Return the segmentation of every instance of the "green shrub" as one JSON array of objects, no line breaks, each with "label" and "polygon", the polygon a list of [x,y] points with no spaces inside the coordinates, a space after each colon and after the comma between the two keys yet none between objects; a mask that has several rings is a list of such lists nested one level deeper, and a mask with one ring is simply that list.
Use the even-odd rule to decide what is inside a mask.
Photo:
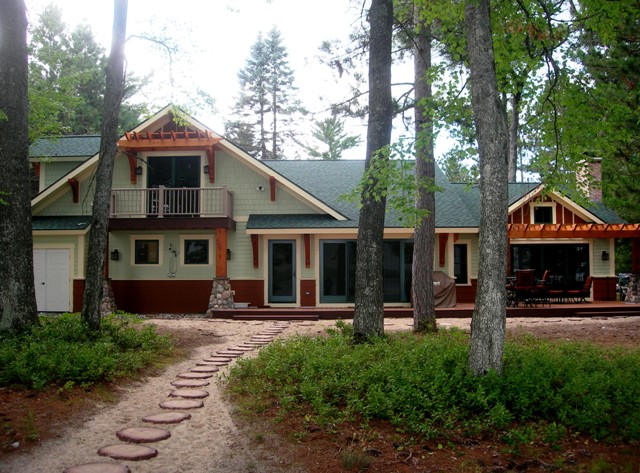
[{"label": "green shrub", "polygon": [[555,444],[568,430],[585,433],[596,439],[623,440],[640,439],[640,350],[626,351],[598,348],[587,343],[545,342],[527,337],[506,343],[503,376],[493,373],[477,378],[468,369],[468,335],[456,330],[421,336],[410,334],[393,335],[367,344],[353,344],[348,327],[342,324],[325,338],[295,338],[262,349],[258,358],[243,360],[230,370],[228,388],[253,403],[279,402],[280,409],[314,412],[319,423],[330,424],[345,419],[381,419],[390,421],[401,430],[431,437],[462,430],[472,434],[493,434],[498,432],[514,443],[529,439],[533,434]]},{"label": "green shrub", "polygon": [[148,364],[157,356],[170,350],[172,345],[168,337],[156,334],[152,326],[134,327],[135,319],[123,313],[103,318],[101,331],[97,332],[90,331],[77,314],[64,314],[59,316],[42,317],[39,324],[32,327],[28,332],[18,335],[0,335],[0,386],[17,385],[33,388],[40,388],[50,385],[62,386],[66,383],[87,384],[132,374]]}]

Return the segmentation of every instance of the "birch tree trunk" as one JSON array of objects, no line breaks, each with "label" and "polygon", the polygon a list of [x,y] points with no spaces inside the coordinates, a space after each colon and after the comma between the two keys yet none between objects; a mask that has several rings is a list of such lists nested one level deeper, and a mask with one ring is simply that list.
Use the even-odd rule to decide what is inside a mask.
[{"label": "birch tree trunk", "polygon": [[[383,240],[386,199],[382,194],[374,171],[371,175],[371,182],[365,182],[362,197],[357,244],[354,321],[354,338],[359,341],[384,334],[383,263]],[[369,11],[370,33],[369,58],[369,112],[365,172],[373,168],[381,169],[375,163],[388,161],[388,148],[391,139],[392,119],[391,75],[391,54],[393,15],[393,0],[373,0]]]},{"label": "birch tree trunk", "polygon": [[124,50],[126,35],[128,0],[114,0],[114,13],[111,51],[106,72],[106,84],[103,121],[99,160],[95,178],[95,190],[93,204],[93,218],[89,238],[87,265],[82,314],[83,321],[94,330],[99,330],[101,321],[101,299],[104,280],[104,270],[107,247],[111,189],[115,157],[117,152],[118,130],[118,117],[124,92]]},{"label": "birch tree trunk", "polygon": [[28,66],[26,9],[24,0],[8,0],[3,2],[0,17],[0,202],[0,246],[3,250],[0,260],[0,331],[19,331],[38,321],[34,285],[32,226],[30,198],[28,119]]},{"label": "birch tree trunk", "polygon": [[432,188],[435,180],[435,168],[432,115],[427,109],[429,100],[432,96],[431,84],[425,76],[431,67],[431,32],[429,26],[417,25],[418,31],[414,56],[415,84],[416,170],[417,192],[416,209],[428,211],[428,215],[420,220],[415,230],[413,255],[412,280],[414,332],[437,332],[433,282],[433,270],[435,235],[435,194]]},{"label": "birch tree trunk", "polygon": [[479,274],[475,308],[472,318],[469,367],[477,375],[482,375],[491,370],[501,373],[506,323],[506,283],[508,195],[508,146],[506,113],[498,92],[491,30],[489,0],[468,0],[465,9],[465,21],[472,101],[479,152],[481,208],[480,216],[479,257]]}]

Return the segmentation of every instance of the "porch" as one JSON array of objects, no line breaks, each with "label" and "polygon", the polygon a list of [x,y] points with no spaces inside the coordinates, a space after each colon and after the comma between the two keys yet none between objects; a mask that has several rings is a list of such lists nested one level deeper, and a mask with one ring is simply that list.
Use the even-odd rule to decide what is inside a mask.
[{"label": "porch", "polygon": [[[530,307],[507,307],[507,318],[514,317],[537,317],[542,318],[553,317],[576,318],[595,317],[640,316],[640,304],[629,304],[617,301],[603,301],[599,302],[575,303],[564,303]],[[265,307],[261,308],[227,309],[213,312],[213,318],[220,319],[245,320],[308,320],[331,319],[353,319],[354,308],[283,308]],[[458,303],[454,308],[436,308],[436,318],[471,318],[475,305],[471,303]],[[385,308],[385,318],[413,317],[413,308],[390,308]]]}]

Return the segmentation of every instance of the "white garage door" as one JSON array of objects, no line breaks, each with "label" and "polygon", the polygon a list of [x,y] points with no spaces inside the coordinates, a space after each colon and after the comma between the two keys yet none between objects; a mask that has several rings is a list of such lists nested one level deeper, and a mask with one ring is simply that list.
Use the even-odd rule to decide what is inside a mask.
[{"label": "white garage door", "polygon": [[70,299],[69,292],[70,284],[69,261],[69,249],[34,249],[34,278],[37,307],[38,311],[43,312],[65,312],[70,310]]}]

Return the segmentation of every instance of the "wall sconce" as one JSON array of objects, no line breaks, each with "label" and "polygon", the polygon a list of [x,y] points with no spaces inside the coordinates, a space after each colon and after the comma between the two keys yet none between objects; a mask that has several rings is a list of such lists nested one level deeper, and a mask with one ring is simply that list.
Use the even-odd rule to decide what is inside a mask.
[{"label": "wall sconce", "polygon": [[118,249],[115,249],[111,251],[110,256],[112,261],[118,261],[120,257],[120,253]]},{"label": "wall sconce", "polygon": [[203,169],[203,173],[206,175],[210,174],[209,173],[209,165],[204,165]]},{"label": "wall sconce", "polygon": [[137,166],[135,170],[136,175],[138,175],[139,176],[143,174],[143,170],[142,166]]},{"label": "wall sconce", "polygon": [[231,260],[231,255],[232,253],[230,249],[227,249],[226,252],[226,258],[227,260]]},{"label": "wall sconce", "polygon": [[601,257],[602,261],[609,261],[609,253],[606,251],[602,251]]}]

